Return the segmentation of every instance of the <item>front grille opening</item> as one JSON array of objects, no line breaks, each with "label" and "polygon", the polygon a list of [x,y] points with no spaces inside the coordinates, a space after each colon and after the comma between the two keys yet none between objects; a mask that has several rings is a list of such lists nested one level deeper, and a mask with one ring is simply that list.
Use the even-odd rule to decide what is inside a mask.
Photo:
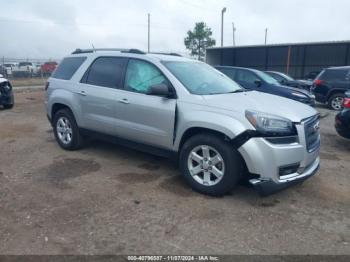
[{"label": "front grille opening", "polygon": [[297,172],[300,166],[300,163],[297,163],[293,164],[285,166],[279,168],[279,177],[282,179],[287,176],[289,176],[289,175]]},{"label": "front grille opening", "polygon": [[305,130],[305,134],[307,150],[310,152],[311,152],[318,148],[320,144],[320,140],[319,121],[319,116],[315,116],[306,121],[304,126]]}]

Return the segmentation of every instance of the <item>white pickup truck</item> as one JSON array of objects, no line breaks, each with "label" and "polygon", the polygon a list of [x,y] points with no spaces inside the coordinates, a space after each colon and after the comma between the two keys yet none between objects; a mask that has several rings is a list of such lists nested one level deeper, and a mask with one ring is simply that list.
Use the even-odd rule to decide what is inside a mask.
[{"label": "white pickup truck", "polygon": [[29,77],[39,74],[40,70],[40,66],[37,66],[35,63],[31,62],[20,62],[17,67],[13,68],[12,70],[13,76],[31,76]]}]

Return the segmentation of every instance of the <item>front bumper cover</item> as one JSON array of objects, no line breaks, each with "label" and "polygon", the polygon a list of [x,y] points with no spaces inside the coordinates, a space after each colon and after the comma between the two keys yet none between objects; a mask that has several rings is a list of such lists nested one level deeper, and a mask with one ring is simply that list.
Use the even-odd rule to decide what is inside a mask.
[{"label": "front bumper cover", "polygon": [[301,183],[307,179],[315,175],[318,170],[320,165],[320,161],[318,157],[310,166],[308,169],[307,169],[301,174],[296,173],[291,175],[289,179],[280,180],[276,182],[271,179],[264,179],[256,178],[249,180],[250,184],[252,184],[257,191],[263,196],[266,196],[277,192],[292,186],[296,184]]}]

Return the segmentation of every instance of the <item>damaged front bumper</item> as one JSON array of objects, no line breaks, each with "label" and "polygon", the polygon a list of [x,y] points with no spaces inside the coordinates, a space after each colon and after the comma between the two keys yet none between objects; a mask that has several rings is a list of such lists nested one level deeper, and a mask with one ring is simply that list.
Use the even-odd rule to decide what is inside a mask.
[{"label": "damaged front bumper", "polygon": [[279,179],[277,182],[270,179],[257,178],[251,179],[249,181],[260,194],[264,196],[277,192],[294,185],[302,182],[314,175],[318,171],[320,164],[320,159],[316,158],[314,162],[306,169],[301,173],[294,173],[283,179]]},{"label": "damaged front bumper", "polygon": [[13,91],[11,85],[6,81],[2,81],[4,82],[0,82],[0,105],[10,105],[14,103],[14,98]]}]

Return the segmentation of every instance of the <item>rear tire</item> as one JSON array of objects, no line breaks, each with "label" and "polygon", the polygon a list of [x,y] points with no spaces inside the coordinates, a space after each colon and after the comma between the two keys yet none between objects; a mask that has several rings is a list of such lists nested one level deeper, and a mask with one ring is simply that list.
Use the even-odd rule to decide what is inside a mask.
[{"label": "rear tire", "polygon": [[54,133],[56,140],[61,147],[66,150],[75,150],[79,149],[83,146],[84,142],[84,138],[80,133],[79,129],[73,114],[69,109],[65,108],[60,110],[54,115],[52,125],[53,125]]},{"label": "rear tire", "polygon": [[216,196],[221,196],[231,191],[235,187],[241,176],[243,169],[243,164],[239,153],[226,141],[218,136],[210,134],[198,134],[187,140],[181,149],[180,156],[180,169],[185,179],[194,190],[207,195]]},{"label": "rear tire", "polygon": [[343,93],[336,93],[329,98],[328,102],[328,106],[332,109],[338,111],[342,109],[342,102],[345,96]]}]

